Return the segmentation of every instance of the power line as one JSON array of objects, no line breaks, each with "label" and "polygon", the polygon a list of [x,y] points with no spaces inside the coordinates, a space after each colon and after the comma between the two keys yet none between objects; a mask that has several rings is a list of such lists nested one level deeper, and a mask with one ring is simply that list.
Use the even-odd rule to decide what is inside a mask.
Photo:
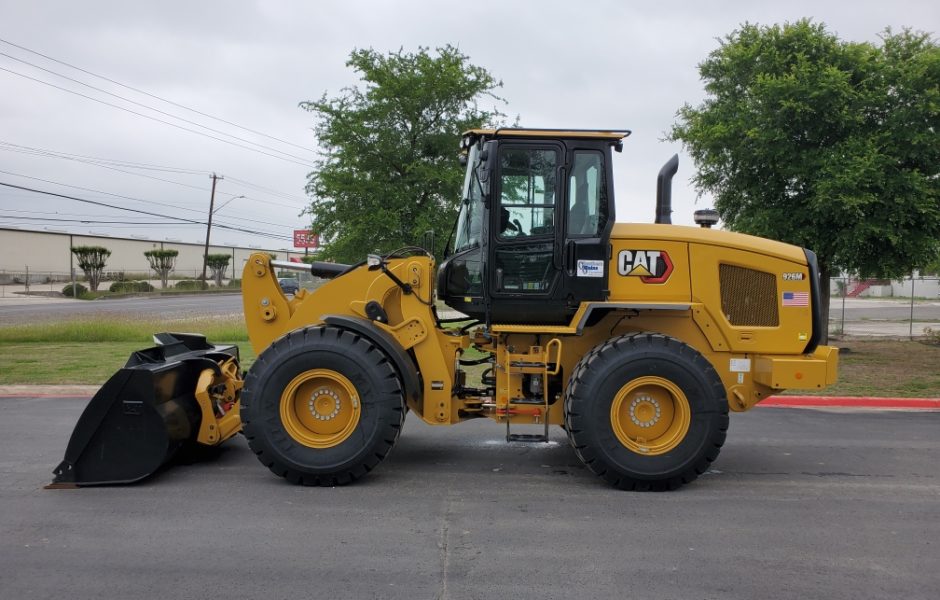
[{"label": "power line", "polygon": [[[68,160],[112,170],[119,172],[199,190],[205,192],[208,188],[188,184],[177,181],[147,175],[117,168],[117,166],[139,169],[145,169],[191,175],[209,175],[209,171],[184,169],[94,157],[26,146],[0,140],[0,150],[14,152],[32,156]],[[301,201],[306,204],[308,200],[243,180],[229,176],[228,180],[236,182],[235,186],[253,189],[281,198]],[[245,195],[244,198],[257,202],[287,208],[301,210],[304,206],[289,205]],[[239,195],[227,192],[219,192],[224,195],[234,197]]]},{"label": "power line", "polygon": [[32,151],[39,155],[51,155],[80,162],[101,163],[105,163],[121,167],[195,175],[208,175],[211,171],[179,168],[152,164],[97,157],[52,150],[21,145],[4,141],[0,141],[0,145],[9,146],[16,148]]},{"label": "power line", "polygon": [[0,173],[14,176],[41,182],[104,195],[143,203],[150,204],[192,212],[201,213],[204,211],[191,208],[137,198],[75,185],[62,183],[46,179],[3,170],[0,170]]},{"label": "power line", "polygon": [[[87,213],[76,213],[57,211],[26,210],[18,209],[0,208],[0,212],[7,213],[15,213],[33,215],[52,215],[56,217],[77,217],[81,220],[90,218],[117,219],[123,218],[119,215],[99,215],[91,218]],[[11,218],[16,215],[0,215],[0,217],[7,216]],[[34,194],[30,193],[23,196],[31,196]]]},{"label": "power line", "polygon": [[126,102],[183,122],[192,125],[199,127],[218,134],[227,136],[239,141],[257,146],[261,148],[282,154],[286,156],[300,160],[306,160],[306,158],[298,156],[243,138],[234,135],[173,114],[113,93],[103,89],[29,62],[15,57],[6,53],[0,52],[0,55],[42,71],[64,79]]},{"label": "power line", "polygon": [[[169,218],[183,222],[194,223],[200,223],[199,221],[157,213],[119,206],[82,198],[37,189],[4,182],[0,182],[0,185],[11,188],[52,196],[68,199],[99,206],[130,212],[152,216],[163,218]],[[45,181],[37,178],[29,178]],[[7,173],[4,170],[0,172]]]},{"label": "power line", "polygon": [[[97,201],[37,189],[4,182],[0,182],[0,186],[32,192],[76,201],[103,207],[156,217],[170,219],[184,223],[193,224],[206,225],[206,222],[147,211],[117,206]],[[276,239],[289,240],[293,238],[290,236],[252,230],[221,224],[216,224],[218,228],[236,231]]]},{"label": "power line", "polygon": [[55,158],[63,160],[69,160],[118,172],[131,175],[168,183],[201,191],[206,191],[206,188],[141,173],[123,170],[117,167],[97,162],[76,159],[65,156],[59,156],[54,153],[37,152],[28,150],[22,150],[7,146],[4,142],[0,141],[0,150],[20,153],[32,156],[51,158]]},{"label": "power line", "polygon": [[[0,173],[51,184],[114,197],[143,203],[167,207],[202,214],[202,210],[137,198],[74,185],[62,183],[50,180],[8,171],[0,170]],[[288,228],[291,226],[281,223],[276,223],[252,219],[243,218],[242,221],[274,226]]]},{"label": "power line", "polygon": [[261,136],[313,153],[311,149],[264,133],[212,115],[128,85],[122,83],[102,75],[97,74],[66,62],[59,60],[39,52],[0,38],[0,42],[57,63],[138,93],[212,119]]},{"label": "power line", "polygon": [[46,222],[70,222],[86,224],[102,225],[106,224],[139,225],[195,225],[195,223],[161,222],[125,221],[120,221],[89,219],[69,219],[61,218],[39,217],[16,216],[10,215],[0,215],[0,219],[13,220],[43,221]]},{"label": "power line", "polygon": [[175,128],[199,135],[237,147],[248,150],[287,162],[304,166],[313,169],[313,165],[273,154],[254,148],[211,135],[126,108],[94,97],[23,74],[4,67],[0,67],[1,70],[17,76],[85,98],[101,104],[127,112],[150,120],[168,125]]},{"label": "power line", "polygon": [[301,211],[306,207],[284,204],[280,203],[270,200],[264,199],[260,199],[253,196],[242,195],[242,197],[253,202],[259,202],[257,203],[267,204],[280,207]]},{"label": "power line", "polygon": [[250,182],[230,176],[227,176],[229,180],[240,184],[245,187],[256,189],[284,199],[297,200],[308,203],[309,199],[300,197],[276,190]]}]

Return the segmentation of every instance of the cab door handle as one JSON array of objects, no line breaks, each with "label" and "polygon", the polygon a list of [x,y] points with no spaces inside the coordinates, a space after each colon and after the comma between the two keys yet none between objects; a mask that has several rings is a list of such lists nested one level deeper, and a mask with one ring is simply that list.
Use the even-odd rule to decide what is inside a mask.
[{"label": "cab door handle", "polygon": [[566,247],[565,268],[568,275],[571,276],[575,275],[577,255],[577,247],[574,240],[568,240]]}]

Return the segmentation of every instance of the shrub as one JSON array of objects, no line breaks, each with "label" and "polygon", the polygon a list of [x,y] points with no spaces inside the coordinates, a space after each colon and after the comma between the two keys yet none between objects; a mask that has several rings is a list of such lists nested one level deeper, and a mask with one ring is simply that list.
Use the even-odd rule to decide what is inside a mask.
[{"label": "shrub", "polygon": [[924,331],[925,337],[924,341],[929,344],[940,345],[940,330],[935,330],[930,327],[925,327],[923,331]]},{"label": "shrub", "polygon": [[79,283],[75,283],[73,288],[73,284],[69,283],[62,290],[63,295],[70,297],[80,297],[88,292],[88,288]]},{"label": "shrub", "polygon": [[175,288],[179,290],[197,290],[202,289],[202,282],[195,280],[182,280],[175,283]]},{"label": "shrub", "polygon": [[154,290],[153,286],[146,281],[120,281],[112,283],[108,291],[115,293],[126,293],[149,292],[155,291]]},{"label": "shrub", "polygon": [[241,280],[239,279],[235,279],[233,278],[227,283],[225,287],[232,288],[240,288],[241,286]]}]

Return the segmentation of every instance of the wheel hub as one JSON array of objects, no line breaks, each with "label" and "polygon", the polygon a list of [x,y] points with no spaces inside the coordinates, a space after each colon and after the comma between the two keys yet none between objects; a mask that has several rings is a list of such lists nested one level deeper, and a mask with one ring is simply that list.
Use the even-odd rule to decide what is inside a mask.
[{"label": "wheel hub", "polygon": [[648,428],[653,426],[660,421],[662,413],[660,403],[650,395],[642,394],[634,398],[630,405],[630,418],[635,425],[642,428]]},{"label": "wheel hub", "polygon": [[288,435],[300,444],[313,448],[328,448],[336,446],[348,439],[359,423],[362,409],[357,390],[350,380],[341,373],[328,369],[312,369],[298,374],[282,392],[280,404],[281,423]]},{"label": "wheel hub", "polygon": [[341,402],[339,397],[336,393],[329,389],[324,387],[314,391],[308,403],[308,407],[312,416],[316,419],[326,421],[334,419],[339,414],[341,407]]},{"label": "wheel hub", "polygon": [[649,456],[665,454],[677,447],[685,438],[691,422],[691,409],[685,393],[673,382],[660,377],[644,376],[628,382],[617,392],[611,406],[610,420],[613,433],[624,446],[634,452]]}]

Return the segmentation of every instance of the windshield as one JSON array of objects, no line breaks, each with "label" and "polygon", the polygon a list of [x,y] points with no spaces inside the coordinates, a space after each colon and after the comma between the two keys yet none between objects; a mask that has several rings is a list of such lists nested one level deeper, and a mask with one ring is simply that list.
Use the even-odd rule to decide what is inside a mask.
[{"label": "windshield", "polygon": [[454,250],[459,251],[467,248],[481,245],[481,241],[483,218],[483,201],[481,185],[479,180],[480,152],[480,144],[474,144],[469,150],[466,173],[463,187],[461,208],[458,217]]}]

